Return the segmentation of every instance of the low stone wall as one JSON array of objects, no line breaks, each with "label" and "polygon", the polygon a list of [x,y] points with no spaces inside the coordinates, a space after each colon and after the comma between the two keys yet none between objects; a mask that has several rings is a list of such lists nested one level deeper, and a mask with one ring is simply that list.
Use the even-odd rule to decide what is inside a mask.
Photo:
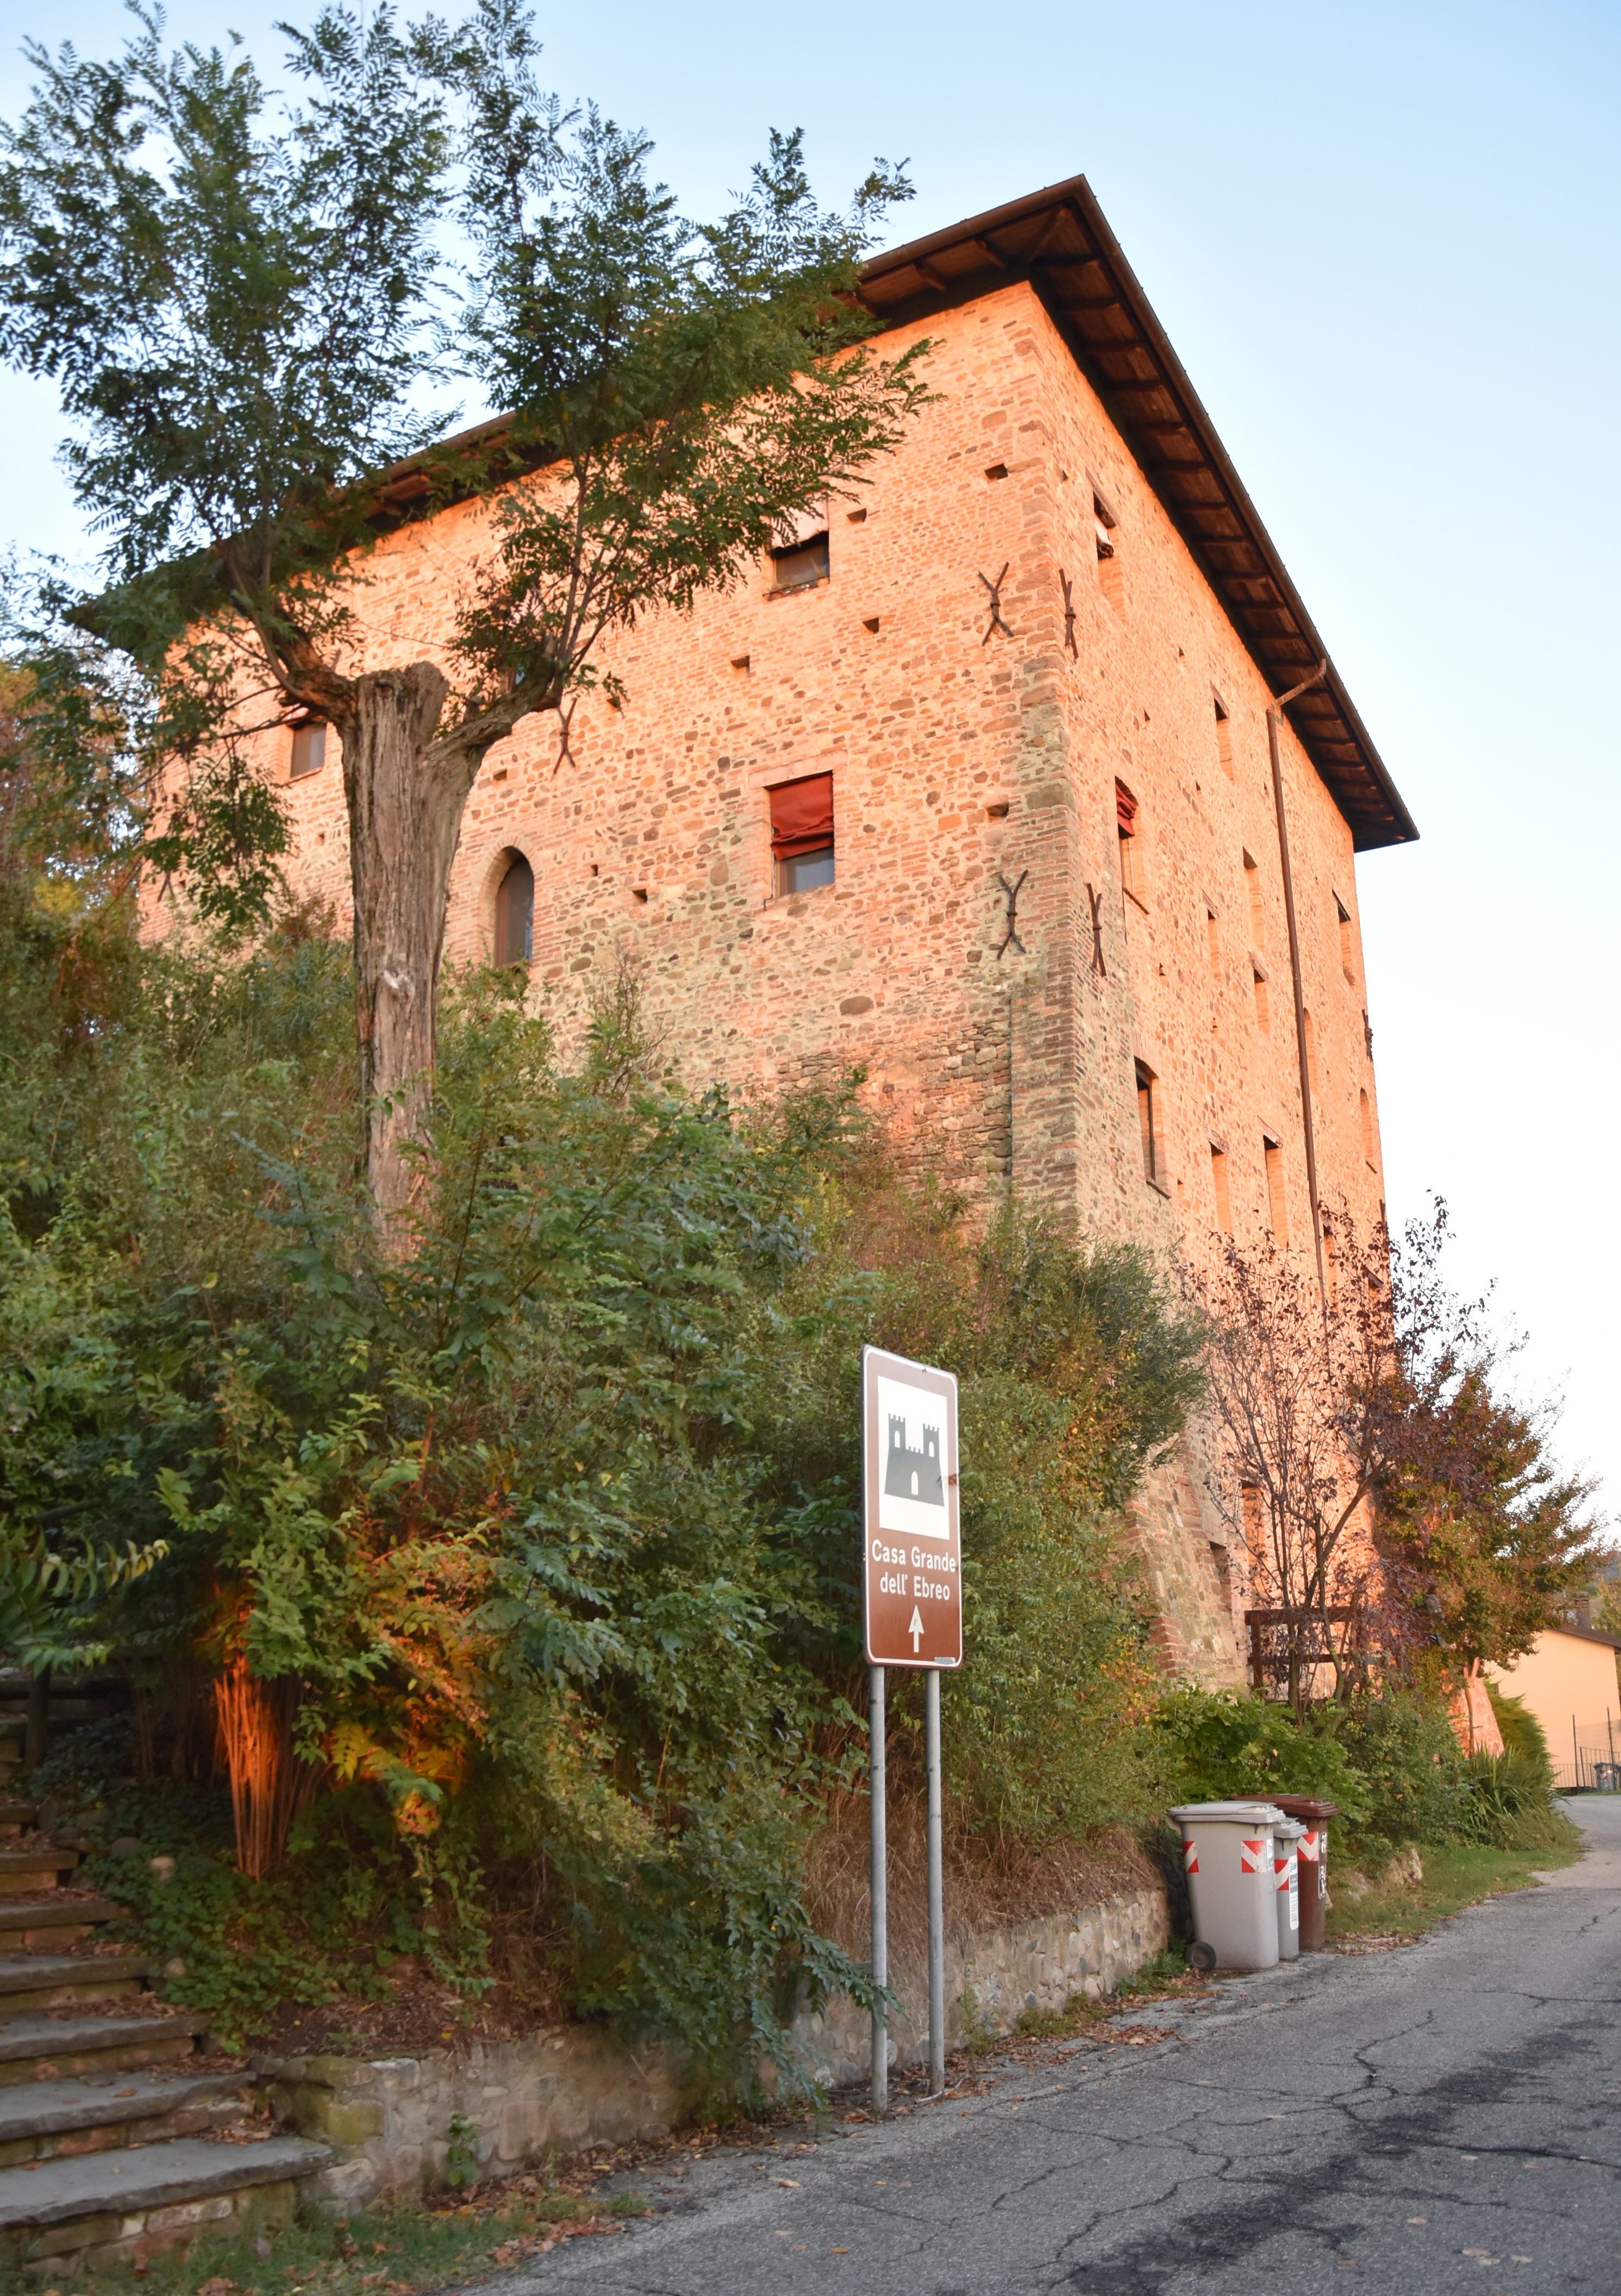
[{"label": "low stone wall", "polygon": [[[1167,1948],[1171,1933],[1168,1905],[1164,1887],[1155,1885],[1040,1920],[947,1941],[946,1979],[948,2047],[959,2047],[983,2036],[1011,2033],[1026,2011],[1055,2014],[1077,1995],[1100,1999]],[[870,2065],[870,2021],[847,1997],[840,1997],[821,2017],[801,2016],[794,2027],[811,2076],[836,2084],[864,2079]],[[900,2001],[888,2023],[891,2064],[900,2069],[926,2059],[928,2051],[927,1970],[921,1956],[892,1954],[891,1986]]]},{"label": "low stone wall", "polygon": [[634,2055],[617,2048],[597,2028],[569,2026],[545,2030],[514,2040],[373,2061],[335,2055],[258,2062],[254,2069],[278,2117],[332,2144],[339,2158],[313,2182],[317,2197],[341,2217],[381,2201],[413,2199],[444,2182],[454,2120],[485,2174],[504,2174],[602,2142],[618,2144],[663,2136],[686,2112],[685,2088],[674,2055],[659,2047]]},{"label": "low stone wall", "polygon": [[[259,2062],[255,2070],[276,2112],[301,2133],[328,2142],[339,2157],[314,2182],[318,2202],[342,2217],[383,2200],[409,2200],[444,2182],[453,2123],[486,2174],[503,2175],[598,2143],[619,2144],[663,2136],[691,2108],[682,2067],[673,2053],[656,2047],[634,2055],[618,2048],[597,2029],[569,2025],[509,2041],[374,2062],[333,2055]],[[1058,2013],[1077,1995],[1101,1998],[1167,1948],[1171,1928],[1166,1891],[1157,1885],[1011,1928],[954,1939],[947,1949],[948,2036],[952,2046],[1014,2030],[1024,2012]],[[863,2078],[869,2062],[869,2021],[844,1998],[819,2016],[801,2015],[794,2028],[807,2077],[832,2085]],[[901,2006],[891,2017],[891,2062],[902,2068],[927,2055],[927,1979],[921,1961],[900,1956],[892,1981]]]}]

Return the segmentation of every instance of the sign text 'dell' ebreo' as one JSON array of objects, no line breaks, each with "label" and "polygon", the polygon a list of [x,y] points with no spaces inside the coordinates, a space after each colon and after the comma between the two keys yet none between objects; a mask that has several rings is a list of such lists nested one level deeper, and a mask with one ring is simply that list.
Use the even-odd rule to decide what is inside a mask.
[{"label": "sign text 'dell' ebreo'", "polygon": [[870,1347],[863,1352],[864,1555],[865,1643],[868,1663],[884,1666],[956,1667],[962,1658],[957,1391],[954,1376]]}]

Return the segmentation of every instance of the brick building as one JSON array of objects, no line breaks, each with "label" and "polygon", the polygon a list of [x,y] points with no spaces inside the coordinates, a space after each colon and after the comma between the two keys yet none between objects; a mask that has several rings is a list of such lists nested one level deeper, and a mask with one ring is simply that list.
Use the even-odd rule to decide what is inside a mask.
[{"label": "brick building", "polygon": [[[866,1064],[873,1098],[898,1127],[982,1186],[1049,1206],[1084,1232],[1198,1255],[1220,1228],[1315,1250],[1314,1200],[1378,1218],[1383,1186],[1358,919],[1355,855],[1417,833],[1332,666],[1277,718],[1275,771],[1267,713],[1327,652],[1085,180],[1076,179],[878,258],[864,275],[886,351],[928,335],[935,402],[863,488],[762,562],[757,580],[614,640],[626,708],[584,697],[568,722],[536,718],[487,757],[469,803],[453,885],[446,955],[526,955],[565,1040],[621,953],[641,960],[652,1016],[688,1076],[773,1085]],[[1136,1524],[1161,1603],[1167,1660],[1213,1682],[1239,1677],[1243,1574],[1191,1456],[1141,1493]],[[378,548],[360,602],[369,668],[442,649],[454,589],[485,532],[476,504],[405,524]],[[287,730],[271,767],[290,783],[301,889],[347,903],[346,821],[336,746]]]}]

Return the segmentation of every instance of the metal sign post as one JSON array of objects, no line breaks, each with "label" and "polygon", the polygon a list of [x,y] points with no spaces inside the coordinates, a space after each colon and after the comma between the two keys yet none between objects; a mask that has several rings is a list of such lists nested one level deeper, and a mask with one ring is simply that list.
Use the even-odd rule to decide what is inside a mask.
[{"label": "metal sign post", "polygon": [[871,2085],[873,2111],[881,2116],[888,2110],[888,2048],[887,2008],[883,1995],[888,1983],[886,1751],[885,1672],[880,1666],[869,1669],[872,1957],[872,1973],[875,1994],[872,2022]]},{"label": "metal sign post", "polygon": [[[957,1390],[954,1376],[870,1347],[863,1349],[864,1611],[865,1651],[870,1670],[872,1977],[879,1994],[888,1983],[885,1670],[890,1665],[926,1670],[929,2046],[931,2091],[944,2089],[946,2046],[939,1672],[962,1664],[962,1644]],[[880,1997],[872,2019],[872,2095],[875,2112],[887,2111],[888,2041],[885,2007]]]},{"label": "metal sign post", "polygon": [[937,1667],[926,1675],[927,1864],[930,2095],[938,2095],[946,2087],[945,1955],[943,1895],[942,1794],[940,1732],[940,1675]]}]

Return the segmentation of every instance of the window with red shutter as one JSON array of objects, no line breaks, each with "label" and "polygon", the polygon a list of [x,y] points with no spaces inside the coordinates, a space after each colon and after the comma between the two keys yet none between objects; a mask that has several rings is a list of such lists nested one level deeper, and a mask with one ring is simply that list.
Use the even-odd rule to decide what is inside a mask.
[{"label": "window with red shutter", "polygon": [[835,853],[832,775],[828,772],[778,785],[769,791],[773,851],[779,894],[797,893],[835,881]]}]

